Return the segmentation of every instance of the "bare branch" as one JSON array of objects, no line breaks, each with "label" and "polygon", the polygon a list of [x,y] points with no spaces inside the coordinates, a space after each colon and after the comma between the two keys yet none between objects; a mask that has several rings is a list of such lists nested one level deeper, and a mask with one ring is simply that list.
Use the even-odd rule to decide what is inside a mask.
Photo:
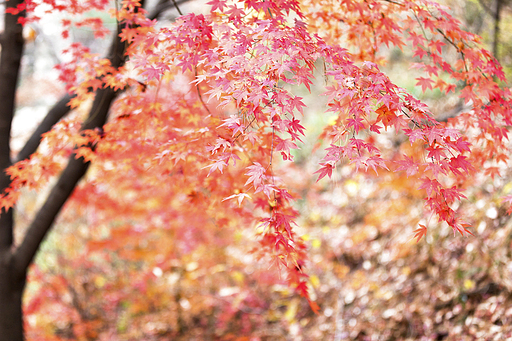
[{"label": "bare branch", "polygon": [[184,15],[183,14],[180,9],[177,3],[176,4],[176,0],[172,0],[174,5],[174,6],[177,10],[180,15]]},{"label": "bare branch", "polygon": [[174,8],[177,8],[181,16],[182,14],[178,7],[180,5],[188,2],[191,0],[172,0],[172,2],[169,0],[160,0],[153,10],[148,14],[148,18],[152,20],[160,17],[164,11]]}]

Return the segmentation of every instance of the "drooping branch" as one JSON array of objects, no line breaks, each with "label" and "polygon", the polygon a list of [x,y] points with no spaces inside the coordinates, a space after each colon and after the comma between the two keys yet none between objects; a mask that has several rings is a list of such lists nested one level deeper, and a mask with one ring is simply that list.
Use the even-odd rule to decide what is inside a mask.
[{"label": "drooping branch", "polygon": [[[25,12],[23,11],[15,15],[7,13],[5,15],[5,27],[2,37],[2,44],[0,66],[0,194],[10,185],[10,177],[3,171],[11,165],[10,146],[10,139],[12,120],[14,115],[16,90],[24,44],[22,33],[22,25],[18,23],[18,19],[25,17]],[[13,213],[11,208],[7,212],[0,210],[0,252],[9,250],[13,242]],[[7,3],[7,9],[15,8],[24,1],[21,0],[12,0]]]}]

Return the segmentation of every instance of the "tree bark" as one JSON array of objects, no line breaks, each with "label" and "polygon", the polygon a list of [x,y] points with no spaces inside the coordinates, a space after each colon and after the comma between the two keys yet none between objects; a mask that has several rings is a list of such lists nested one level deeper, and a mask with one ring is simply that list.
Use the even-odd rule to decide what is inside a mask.
[{"label": "tree bark", "polygon": [[0,340],[5,341],[19,341],[24,340],[23,331],[22,299],[25,286],[26,277],[26,273],[18,274],[15,268],[12,255],[6,252],[2,253],[0,268]]},{"label": "tree bark", "polygon": [[[17,20],[25,16],[24,11],[14,15],[6,13],[4,18],[5,28],[2,37],[2,47],[0,59],[0,194],[10,185],[10,179],[4,170],[11,165],[10,144],[11,125],[15,108],[15,96],[24,44],[22,34],[22,27]],[[13,245],[13,229],[14,225],[13,212],[12,208],[6,212],[4,208],[0,212],[0,341],[14,341],[23,340],[22,309],[22,296],[25,285],[25,274],[15,271],[14,260],[11,250]],[[16,8],[23,0],[11,0],[6,3],[6,8]]]}]

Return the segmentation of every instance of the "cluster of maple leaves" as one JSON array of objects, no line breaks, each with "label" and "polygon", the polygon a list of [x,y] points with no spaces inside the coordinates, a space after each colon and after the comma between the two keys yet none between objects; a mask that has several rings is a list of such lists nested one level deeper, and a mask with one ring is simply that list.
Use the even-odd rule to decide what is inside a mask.
[{"label": "cluster of maple leaves", "polygon": [[[262,219],[263,245],[271,246],[276,260],[292,270],[301,268],[299,263],[301,242],[291,233],[295,214],[289,203],[292,197],[283,184],[277,184],[273,166],[275,155],[281,155],[282,160],[293,160],[291,150],[296,149],[304,130],[300,123],[304,105],[299,97],[287,90],[284,84],[303,85],[309,89],[316,61],[321,59],[325,66],[327,111],[337,114],[336,125],[326,128],[323,136],[331,141],[319,171],[319,179],[330,174],[337,165],[345,159],[354,164],[355,169],[405,171],[425,192],[427,209],[461,234],[469,233],[468,226],[452,208],[454,203],[464,198],[462,184],[464,178],[472,175],[477,167],[494,176],[497,168],[487,166],[493,161],[498,162],[507,159],[507,148],[502,144],[510,114],[509,92],[498,86],[497,80],[504,81],[504,75],[495,59],[479,45],[478,37],[461,30],[454,19],[438,4],[427,2],[363,2],[341,1],[339,12],[330,6],[321,7],[327,12],[302,13],[297,2],[265,2],[245,1],[243,7],[221,1],[213,1],[210,16],[190,14],[179,18],[176,24],[135,38],[133,46],[140,46],[141,50],[135,54],[134,63],[148,81],[160,82],[165,75],[179,72],[191,75],[199,93],[219,101],[213,114],[201,98],[202,124],[217,132],[216,140],[209,142],[209,177],[242,160],[249,163],[244,174],[249,177],[241,191],[227,197],[241,200],[252,193],[256,205],[264,209],[270,203],[270,216]],[[404,46],[406,41],[411,44],[415,56],[422,60],[416,67],[425,71],[428,77],[417,77],[417,84],[423,91],[436,88],[445,93],[456,91],[473,109],[452,119],[449,126],[437,122],[426,106],[379,71],[377,52],[382,45]],[[412,148],[402,156],[383,156],[385,151],[371,138],[390,128],[407,136]],[[336,18],[358,33],[328,34],[337,28],[328,21],[346,12],[346,17]],[[342,45],[330,44],[332,39],[342,40],[345,36],[361,53],[352,53]],[[307,297],[303,281],[299,276],[292,280]],[[324,22],[326,27],[315,27],[316,31],[308,26],[311,22]],[[455,50],[455,55],[442,53],[445,45]],[[427,230],[423,224],[417,231],[418,240]],[[400,21],[391,21],[387,18],[403,14]],[[459,128],[473,135],[461,135]],[[231,113],[229,118],[222,118],[226,111]],[[471,153],[470,146],[480,151]],[[306,10],[316,8],[305,4]]]},{"label": "cluster of maple leaves", "polygon": [[[302,120],[308,112],[302,98],[291,90],[303,86],[310,91],[318,67],[322,65],[327,103],[326,112],[335,116],[334,124],[327,125],[320,137],[328,146],[317,170],[318,180],[332,176],[340,164],[351,163],[355,172],[402,173],[424,193],[426,217],[434,216],[461,234],[470,233],[469,224],[454,211],[470,178],[478,174],[494,177],[499,174],[498,162],[508,162],[507,125],[511,124],[510,90],[499,85],[506,80],[500,65],[480,44],[479,37],[462,30],[459,23],[439,4],[425,0],[401,1],[312,0],[236,1],[212,0],[210,13],[182,15],[172,24],[161,27],[146,18],[143,10],[133,11],[139,1],[126,0],[112,13],[123,27],[119,36],[130,44],[126,52],[130,62],[119,69],[113,69],[108,61],[93,54],[79,43],[73,43],[65,52],[73,58],[57,67],[68,90],[76,95],[70,104],[73,109],[85,104],[96,89],[104,87],[125,90],[113,108],[111,120],[101,131],[79,132],[83,118],[79,114],[62,121],[43,137],[50,148],[8,168],[13,184],[0,200],[0,208],[14,206],[22,188],[40,189],[63,167],[59,159],[73,151],[95,165],[86,182],[74,195],[75,203],[94,208],[102,216],[98,221],[150,221],[149,225],[177,229],[176,237],[192,249],[200,241],[204,224],[221,228],[242,222],[255,225],[260,245],[257,255],[271,258],[271,263],[284,270],[288,283],[307,299],[315,312],[319,309],[308,293],[308,276],[306,271],[307,245],[294,229],[299,213],[292,203],[298,197],[279,174],[283,162],[291,162],[306,133]],[[426,76],[415,78],[422,91],[436,90],[446,94],[456,93],[471,109],[449,119],[447,123],[439,123],[426,105],[395,83],[378,68],[384,61],[381,51],[384,47],[411,48],[416,62],[411,65]],[[73,0],[67,5],[44,1],[52,10],[80,14],[93,7],[104,11],[109,1],[88,1],[86,7]],[[75,22],[66,19],[62,22],[64,39],[71,25],[91,27],[99,37],[106,33],[100,21],[91,18]],[[405,136],[409,143],[402,146],[400,152],[382,140],[391,133]],[[427,233],[427,224],[421,224],[415,232],[418,241]],[[39,3],[27,1],[18,10],[32,11]]]}]

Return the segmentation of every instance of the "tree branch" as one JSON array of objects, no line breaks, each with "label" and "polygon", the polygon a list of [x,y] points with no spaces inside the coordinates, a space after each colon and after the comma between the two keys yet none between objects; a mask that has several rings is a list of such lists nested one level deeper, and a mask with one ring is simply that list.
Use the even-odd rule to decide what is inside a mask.
[{"label": "tree branch", "polygon": [[65,116],[70,112],[70,108],[68,104],[71,99],[76,95],[66,94],[52,107],[41,123],[33,133],[22,149],[17,155],[16,162],[29,158],[37,149],[42,139],[42,135],[50,130],[59,120]]},{"label": "tree branch", "polygon": [[[33,133],[17,156],[15,162],[29,158],[38,148],[43,134],[51,130],[51,129],[59,120],[67,115],[70,111],[70,107],[67,105],[71,99],[75,98],[75,95],[66,94],[52,107],[41,123]],[[172,3],[168,0],[160,0],[158,3],[148,16],[149,19],[156,19],[165,11],[178,5],[188,2],[189,0],[182,0],[176,1],[176,4]],[[109,48],[110,54],[113,54],[115,50],[114,44]],[[4,135],[9,137],[9,134]]]},{"label": "tree branch", "polygon": [[[84,176],[90,164],[82,158],[77,159],[75,154],[72,154],[67,166],[62,173],[57,183],[52,190],[41,208],[30,225],[22,242],[14,254],[16,271],[20,273],[24,273],[33,260],[36,253],[41,243],[52,226],[54,221],[64,204],[68,200],[80,179]],[[86,123],[82,129],[92,129],[96,127],[102,127],[106,121],[110,107],[117,94],[112,88],[98,89]]]},{"label": "tree branch", "polygon": [[[14,262],[15,270],[19,276],[24,274],[29,265],[33,262],[35,256],[42,242],[52,226],[56,218],[66,201],[68,200],[80,179],[84,176],[90,164],[82,158],[77,159],[74,153],[70,157],[68,164],[60,176],[56,184],[51,191],[42,207],[38,212],[30,225],[22,242],[19,247],[15,250],[14,257]],[[101,127],[106,123],[111,105],[120,91],[116,91],[109,87],[98,89],[87,119],[83,125],[81,130],[87,130]],[[122,43],[119,34],[122,25],[118,25],[118,31],[115,36],[108,55],[113,67],[118,68],[123,65],[126,59],[124,52],[126,49],[126,41]],[[140,5],[143,6],[143,0]]]},{"label": "tree branch", "polygon": [[185,3],[191,1],[189,0],[160,0],[158,3],[148,15],[148,18],[152,20],[157,18],[165,11],[172,8],[177,8],[178,10],[178,6]]}]

